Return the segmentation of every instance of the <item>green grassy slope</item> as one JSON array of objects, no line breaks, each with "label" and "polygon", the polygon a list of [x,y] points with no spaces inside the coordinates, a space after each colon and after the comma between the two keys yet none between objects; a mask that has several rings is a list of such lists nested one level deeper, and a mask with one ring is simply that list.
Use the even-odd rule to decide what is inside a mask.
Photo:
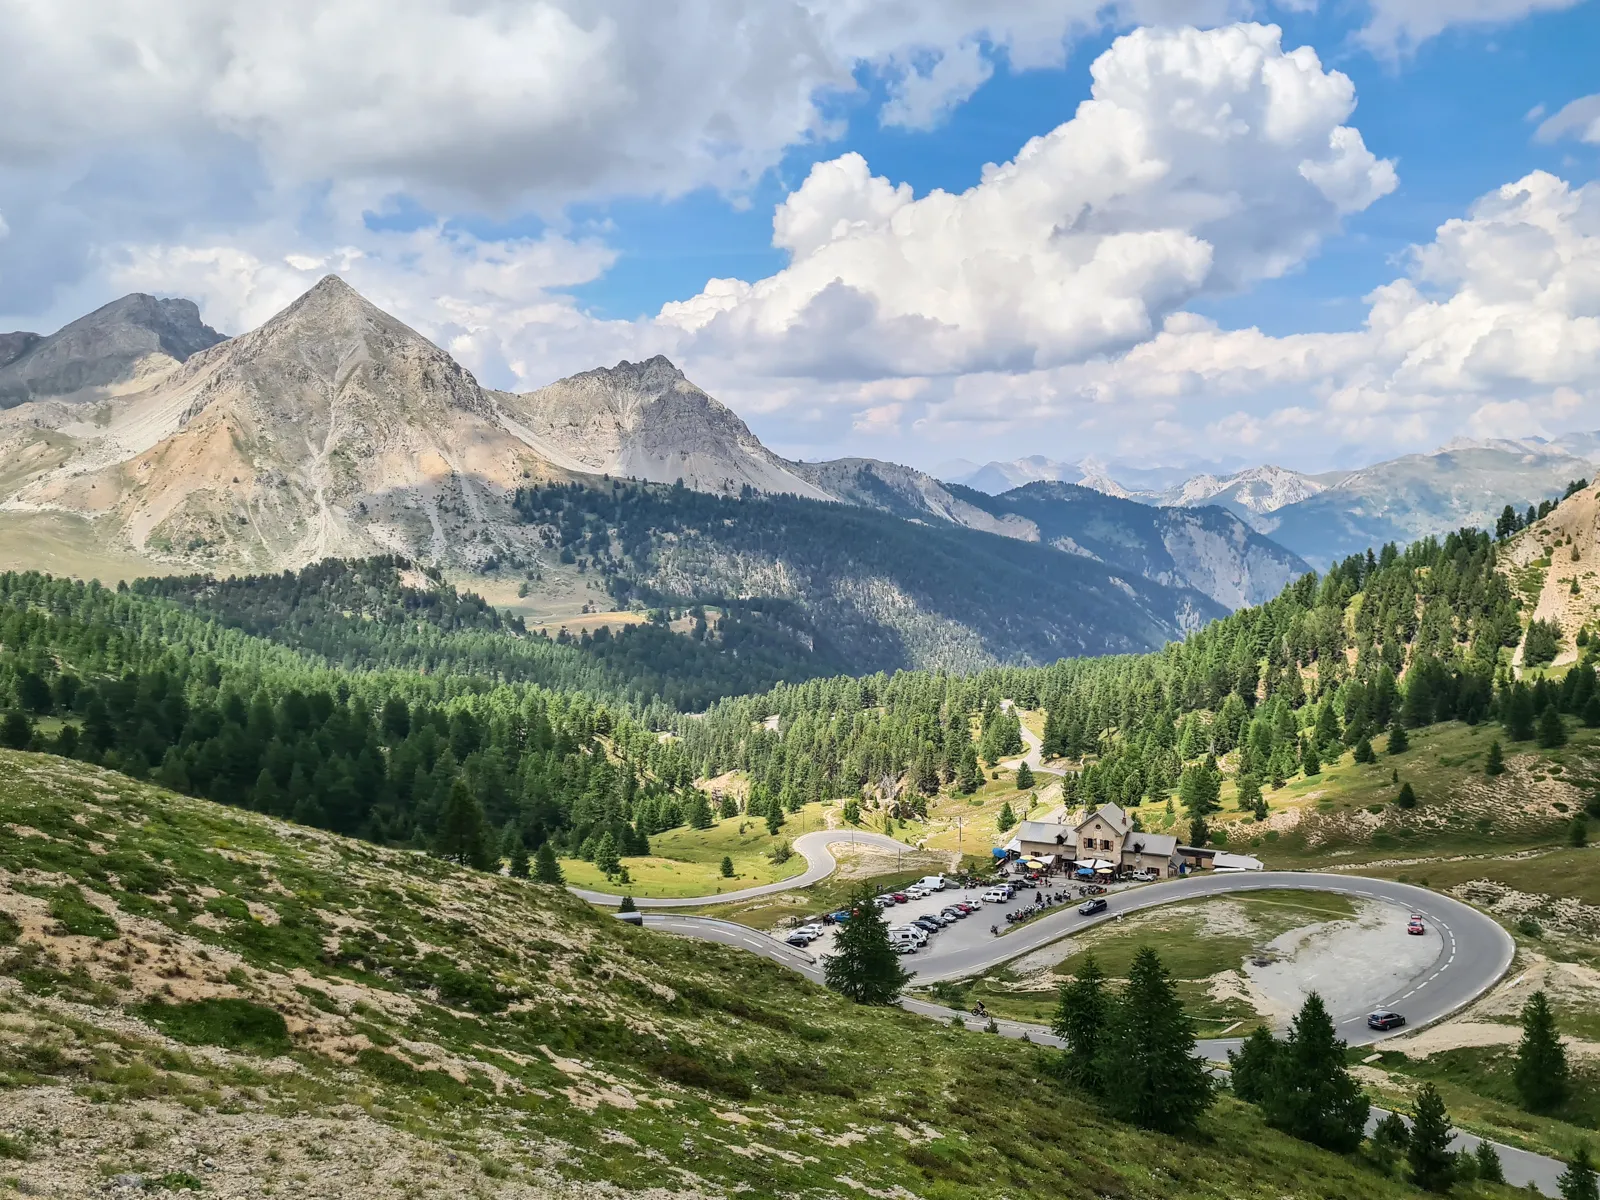
[{"label": "green grassy slope", "polygon": [[63,1195],[98,1193],[106,1176],[136,1172],[152,1186],[304,1196],[426,1195],[567,1196],[561,1181],[592,1181],[660,1195],[915,1195],[932,1199],[1047,1195],[1141,1197],[1397,1197],[1410,1192],[1357,1162],[1325,1154],[1264,1130],[1253,1112],[1224,1100],[1191,1140],[1160,1138],[1106,1120],[1050,1083],[1037,1050],[888,1011],[860,1010],[751,955],[629,928],[558,892],[175,795],[112,773],[50,757],[0,752],[0,1117],[6,1178]]}]

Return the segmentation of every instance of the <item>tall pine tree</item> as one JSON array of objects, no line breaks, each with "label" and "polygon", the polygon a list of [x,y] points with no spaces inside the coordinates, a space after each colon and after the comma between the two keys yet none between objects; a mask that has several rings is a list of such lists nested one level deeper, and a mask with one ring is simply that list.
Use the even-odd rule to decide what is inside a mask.
[{"label": "tall pine tree", "polygon": [[1345,1042],[1335,1036],[1334,1025],[1319,994],[1309,994],[1277,1053],[1262,1105],[1269,1123],[1301,1139],[1343,1154],[1355,1149],[1361,1143],[1370,1106],[1359,1084],[1353,1079],[1345,1065]]},{"label": "tall pine tree", "polygon": [[1521,1013],[1522,1035],[1516,1053],[1513,1079],[1524,1107],[1535,1113],[1548,1113],[1559,1107],[1567,1098],[1570,1088],[1570,1072],[1566,1053],[1546,993],[1541,990],[1535,992],[1526,1003]]},{"label": "tall pine tree", "polygon": [[1155,1130],[1172,1133],[1192,1126],[1213,1100],[1213,1087],[1203,1061],[1196,1055],[1194,1026],[1179,997],[1171,975],[1150,947],[1139,949],[1129,970],[1127,985],[1114,1007],[1097,1057],[1101,1078],[1117,1081],[1103,1093],[1102,1104],[1109,1115]]},{"label": "tall pine tree", "polygon": [[1412,1182],[1421,1189],[1443,1194],[1449,1190],[1455,1176],[1455,1158],[1449,1148],[1452,1135],[1448,1114],[1442,1099],[1432,1082],[1423,1083],[1417,1095],[1407,1153]]},{"label": "tall pine tree", "polygon": [[1110,1000],[1106,992],[1105,977],[1093,955],[1086,955],[1073,978],[1061,984],[1052,1030],[1065,1044],[1063,1071],[1067,1078],[1077,1085],[1092,1091],[1099,1091],[1101,1083],[1098,1058],[1101,1041],[1105,1035],[1110,1009]]},{"label": "tall pine tree", "polygon": [[900,966],[898,954],[889,941],[887,923],[883,913],[874,902],[871,886],[863,885],[853,898],[849,920],[841,925],[835,939],[835,953],[824,960],[824,978],[828,987],[861,1004],[888,1005],[896,1001],[911,975]]}]

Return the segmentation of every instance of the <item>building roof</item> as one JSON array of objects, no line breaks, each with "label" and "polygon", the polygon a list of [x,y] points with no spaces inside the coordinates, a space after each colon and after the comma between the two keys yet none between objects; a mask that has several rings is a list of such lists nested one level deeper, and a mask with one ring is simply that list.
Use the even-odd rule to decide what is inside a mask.
[{"label": "building roof", "polygon": [[1229,869],[1262,870],[1264,866],[1262,861],[1252,856],[1218,851],[1213,860],[1213,869]]},{"label": "building roof", "polygon": [[1110,802],[1101,806],[1093,815],[1105,820],[1117,833],[1126,834],[1131,828],[1131,823],[1125,811],[1120,807]]},{"label": "building roof", "polygon": [[1177,846],[1176,835],[1136,832],[1129,835],[1124,844],[1125,851],[1132,851],[1143,854],[1170,857],[1174,854]]},{"label": "building roof", "polygon": [[1041,822],[1025,821],[1019,826],[1016,837],[1020,842],[1051,844],[1066,847],[1075,847],[1077,842],[1076,830],[1068,826],[1051,822]]}]

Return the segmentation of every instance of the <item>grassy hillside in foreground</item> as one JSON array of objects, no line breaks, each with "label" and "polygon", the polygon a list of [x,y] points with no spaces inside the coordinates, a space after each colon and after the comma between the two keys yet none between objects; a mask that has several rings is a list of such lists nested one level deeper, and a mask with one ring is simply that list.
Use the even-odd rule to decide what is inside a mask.
[{"label": "grassy hillside in foreground", "polygon": [[847,1003],[752,955],[624,927],[563,893],[175,795],[81,763],[5,751],[0,763],[0,1114],[8,1187],[34,1194],[96,1194],[110,1175],[138,1173],[156,1193],[524,1197],[614,1194],[680,1195],[916,1195],[934,1200],[1031,1196],[1391,1198],[1413,1193],[1357,1161],[1326,1154],[1265,1130],[1254,1112],[1223,1099],[1191,1139],[1163,1138],[1108,1121],[1052,1084],[1039,1050]]}]

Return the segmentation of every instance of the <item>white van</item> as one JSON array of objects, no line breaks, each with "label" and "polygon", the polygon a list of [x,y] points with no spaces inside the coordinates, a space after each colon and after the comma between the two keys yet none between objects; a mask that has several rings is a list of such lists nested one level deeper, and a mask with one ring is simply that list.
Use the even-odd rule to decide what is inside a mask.
[{"label": "white van", "polygon": [[908,940],[918,946],[924,945],[928,940],[929,935],[927,931],[914,925],[903,925],[895,927],[891,927],[888,931],[892,945],[900,940]]},{"label": "white van", "polygon": [[986,903],[1007,903],[1012,898],[1009,890],[1003,887],[994,887],[983,893],[980,899]]},{"label": "white van", "polygon": [[916,886],[929,891],[940,891],[944,889],[946,885],[942,875],[926,876],[918,881]]},{"label": "white van", "polygon": [[903,953],[915,952],[923,943],[913,936],[909,930],[903,929],[891,929],[889,933],[889,944],[895,949]]}]

